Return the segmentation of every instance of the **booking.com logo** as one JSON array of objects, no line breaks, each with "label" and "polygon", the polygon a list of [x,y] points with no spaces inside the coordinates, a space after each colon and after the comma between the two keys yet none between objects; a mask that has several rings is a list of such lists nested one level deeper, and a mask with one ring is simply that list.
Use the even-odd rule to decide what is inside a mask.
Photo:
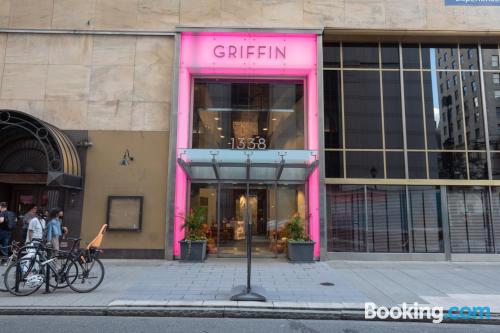
[{"label": "booking.com logo", "polygon": [[433,323],[440,323],[444,320],[455,320],[484,319],[482,318],[491,319],[490,307],[486,306],[465,306],[461,307],[455,306],[450,307],[446,312],[443,307],[435,306],[426,306],[420,305],[416,302],[412,304],[403,303],[402,305],[389,308],[382,306],[378,307],[375,303],[367,302],[365,304],[365,319],[387,319],[389,318],[395,320],[403,319],[414,320],[432,320]]}]

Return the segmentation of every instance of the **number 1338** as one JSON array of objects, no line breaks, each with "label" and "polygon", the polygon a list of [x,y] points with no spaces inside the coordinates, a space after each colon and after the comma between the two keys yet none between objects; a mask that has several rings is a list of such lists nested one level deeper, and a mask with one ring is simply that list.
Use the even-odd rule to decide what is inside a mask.
[{"label": "number 1338", "polygon": [[259,150],[263,150],[267,148],[267,146],[265,138],[231,138],[231,149],[237,149],[242,150],[246,149],[253,150],[257,149]]}]

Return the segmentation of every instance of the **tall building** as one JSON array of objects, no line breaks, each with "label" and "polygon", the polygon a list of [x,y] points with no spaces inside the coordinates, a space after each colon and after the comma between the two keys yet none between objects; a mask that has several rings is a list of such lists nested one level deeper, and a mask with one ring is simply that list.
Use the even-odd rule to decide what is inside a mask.
[{"label": "tall building", "polygon": [[[0,2],[0,198],[21,218],[32,204],[42,208],[63,207],[70,233],[89,241],[105,222],[110,226],[103,244],[108,257],[178,259],[186,217],[192,209],[203,207],[208,251],[211,256],[244,257],[246,224],[250,222],[255,256],[279,258],[286,250],[286,224],[297,216],[315,244],[315,258],[453,260],[498,259],[500,248],[500,20],[500,6],[445,5],[454,1],[434,0],[402,1],[334,0],[225,1],[221,0],[64,0],[6,0]],[[20,223],[13,237],[19,239],[23,231]]]}]

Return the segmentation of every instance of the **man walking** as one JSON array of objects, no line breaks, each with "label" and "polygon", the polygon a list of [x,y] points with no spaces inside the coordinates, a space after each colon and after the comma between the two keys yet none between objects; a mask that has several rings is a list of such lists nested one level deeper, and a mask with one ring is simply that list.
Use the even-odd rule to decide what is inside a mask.
[{"label": "man walking", "polygon": [[37,216],[37,207],[36,205],[32,205],[23,217],[23,232],[22,239],[23,241],[27,239],[27,236],[29,227],[31,220]]},{"label": "man walking", "polygon": [[12,230],[14,230],[16,226],[17,219],[14,213],[7,210],[7,202],[0,202],[0,254],[2,257],[0,264],[4,265],[9,254],[8,252],[11,236]]}]

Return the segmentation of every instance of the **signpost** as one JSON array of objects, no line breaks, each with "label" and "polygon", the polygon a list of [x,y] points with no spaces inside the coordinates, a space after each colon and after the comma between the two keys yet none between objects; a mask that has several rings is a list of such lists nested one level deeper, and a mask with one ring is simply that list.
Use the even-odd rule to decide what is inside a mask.
[{"label": "signpost", "polygon": [[247,277],[246,286],[243,287],[241,291],[231,297],[230,300],[235,301],[256,301],[265,302],[267,298],[257,293],[252,291],[251,286],[251,265],[252,243],[252,223],[250,207],[249,198],[249,184],[247,181],[246,194],[245,214],[246,230],[246,242],[247,264]]}]

